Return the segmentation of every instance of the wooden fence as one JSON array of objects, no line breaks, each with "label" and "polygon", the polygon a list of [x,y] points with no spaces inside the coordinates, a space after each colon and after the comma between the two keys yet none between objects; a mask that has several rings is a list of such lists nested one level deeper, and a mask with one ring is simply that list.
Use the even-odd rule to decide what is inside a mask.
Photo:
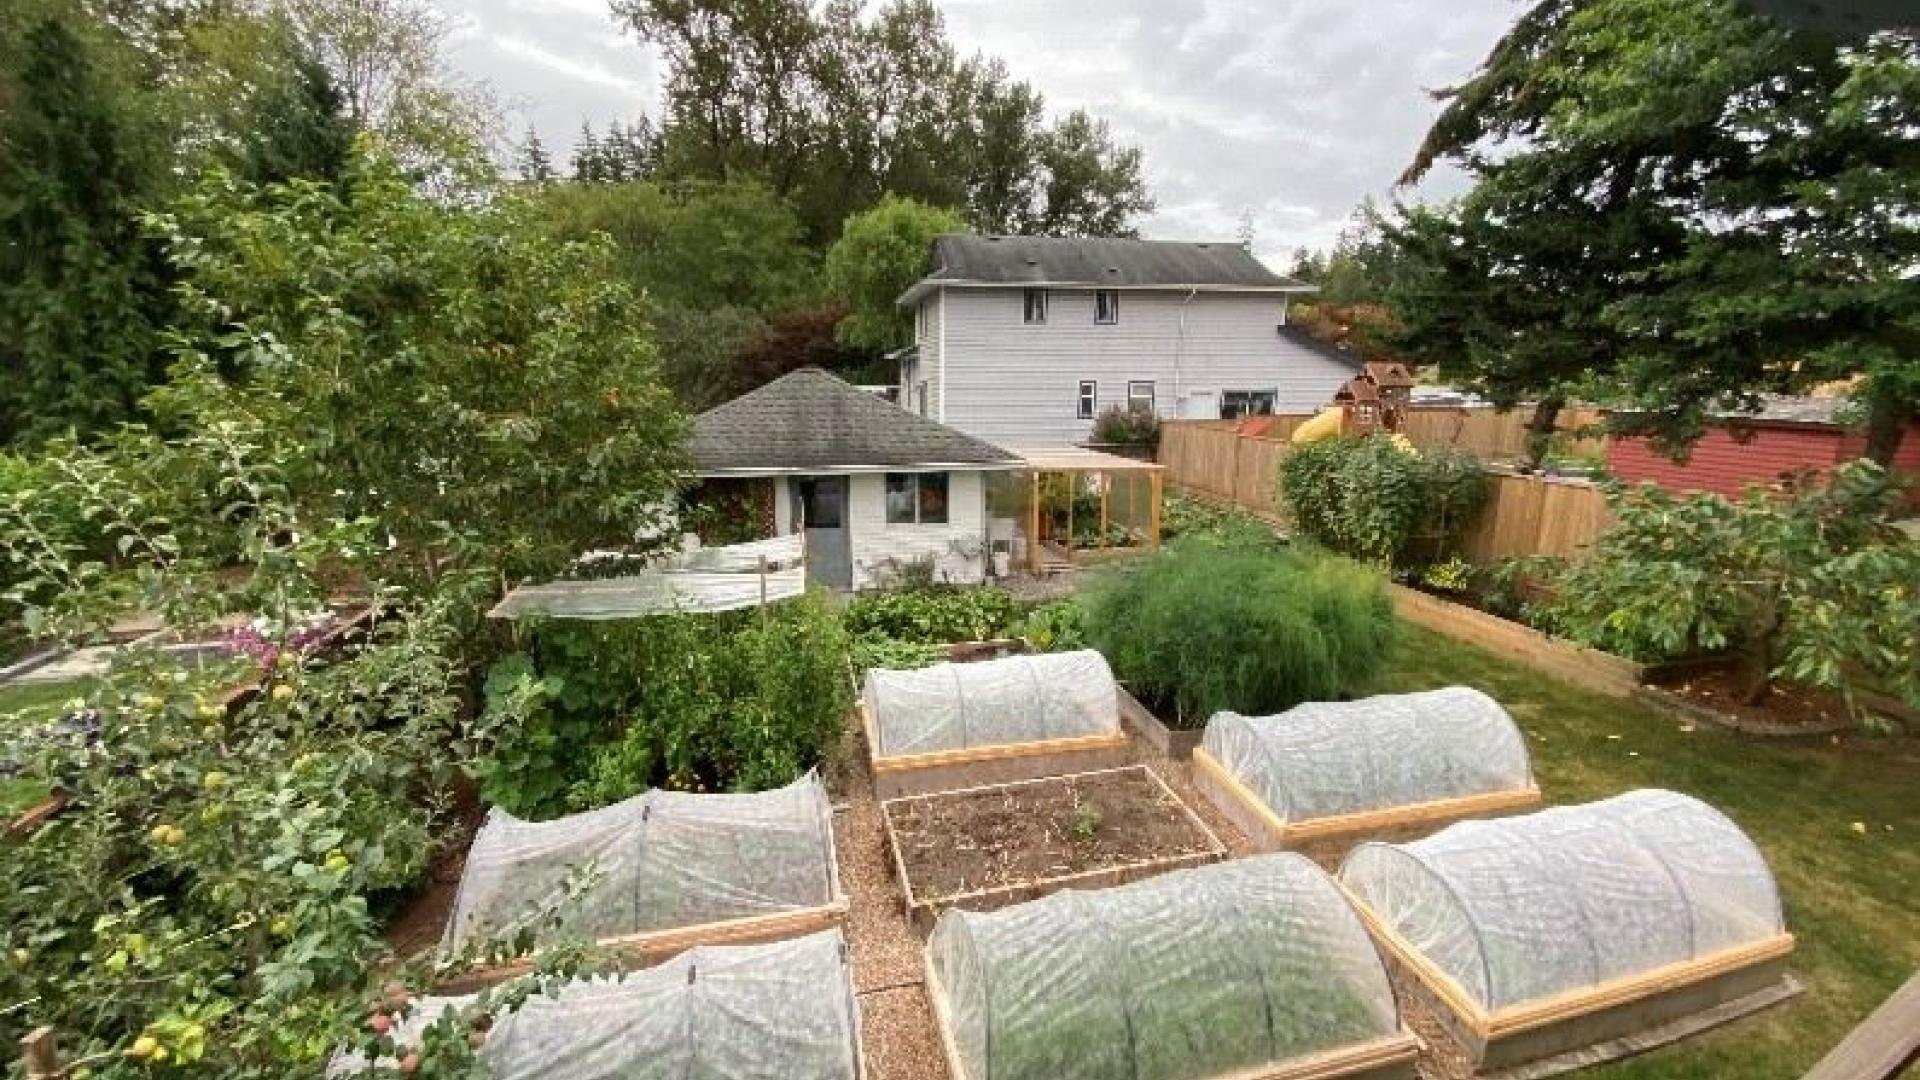
[{"label": "wooden fence", "polygon": [[[1489,505],[1462,545],[1465,558],[1484,565],[1510,557],[1538,554],[1566,555],[1591,542],[1612,523],[1602,494],[1583,481],[1494,472]],[[1167,469],[1166,478],[1179,489],[1277,520],[1283,516],[1277,493],[1277,468],[1290,446],[1288,436],[1307,417],[1278,417],[1265,436],[1240,435],[1235,421],[1165,421],[1162,426],[1159,460]],[[1412,411],[1404,431],[1417,446],[1454,446],[1489,461],[1515,455],[1525,446],[1525,414],[1450,409]],[[1577,412],[1561,419],[1563,428],[1587,424],[1591,419]]]}]

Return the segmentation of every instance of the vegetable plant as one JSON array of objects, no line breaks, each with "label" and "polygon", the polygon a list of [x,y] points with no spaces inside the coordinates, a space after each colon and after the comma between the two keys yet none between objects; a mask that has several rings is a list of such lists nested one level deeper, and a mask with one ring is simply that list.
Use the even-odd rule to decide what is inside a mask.
[{"label": "vegetable plant", "polygon": [[1106,656],[1119,680],[1178,727],[1199,727],[1216,711],[1229,709],[1248,714],[1276,713],[1304,701],[1329,699],[1361,684],[1386,657],[1396,626],[1381,574],[1371,568],[1315,550],[1188,537],[1132,567],[1114,568],[1085,598],[1089,642]]},{"label": "vegetable plant", "polygon": [[1302,535],[1343,554],[1387,566],[1436,561],[1450,553],[1484,508],[1490,490],[1484,473],[1473,457],[1448,450],[1414,451],[1385,436],[1372,435],[1353,438],[1340,438],[1293,448],[1280,460],[1279,489],[1293,526]]}]

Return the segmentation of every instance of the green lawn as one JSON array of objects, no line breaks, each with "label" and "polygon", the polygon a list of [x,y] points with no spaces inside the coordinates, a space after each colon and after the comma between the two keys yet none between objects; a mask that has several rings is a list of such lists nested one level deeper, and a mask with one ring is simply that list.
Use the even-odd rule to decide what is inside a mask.
[{"label": "green lawn", "polygon": [[1861,737],[1790,745],[1703,729],[1685,732],[1682,723],[1642,706],[1577,690],[1440,635],[1409,627],[1393,666],[1375,680],[1377,691],[1410,690],[1459,683],[1480,687],[1506,705],[1527,732],[1540,785],[1550,803],[1585,801],[1639,787],[1662,787],[1688,793],[1715,805],[1736,820],[1762,848],[1783,888],[1788,926],[1799,942],[1789,968],[1808,988],[1801,998],[1755,1017],[1644,1056],[1582,1074],[1601,1080],[1758,1080],[1799,1077],[1920,965],[1920,740]]},{"label": "green lawn", "polygon": [[[88,688],[85,679],[67,682],[0,684],[0,728],[34,725],[56,718],[67,700],[84,695]],[[0,779],[0,815],[12,815],[47,797],[47,786],[37,781]]]}]

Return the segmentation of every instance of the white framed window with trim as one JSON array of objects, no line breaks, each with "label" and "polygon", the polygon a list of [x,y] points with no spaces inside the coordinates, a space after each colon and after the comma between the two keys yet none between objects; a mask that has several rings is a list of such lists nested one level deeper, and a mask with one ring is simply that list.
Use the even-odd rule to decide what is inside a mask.
[{"label": "white framed window with trim", "polygon": [[1155,412],[1155,383],[1150,380],[1134,380],[1127,383],[1127,407],[1129,411],[1137,411],[1151,413]]},{"label": "white framed window with trim", "polygon": [[886,473],[885,478],[885,521],[890,525],[947,524],[949,520],[949,474],[942,472],[927,473]]},{"label": "white framed window with trim", "polygon": [[1097,415],[1098,405],[1098,385],[1096,380],[1083,380],[1079,382],[1076,406],[1076,418],[1081,419],[1092,419]]},{"label": "white framed window with trim", "polygon": [[1119,290],[1103,289],[1094,291],[1095,309],[1094,322],[1098,325],[1117,325],[1119,314]]},{"label": "white framed window with trim", "polygon": [[1048,306],[1048,291],[1043,288],[1028,288],[1023,290],[1023,322],[1028,325],[1042,325],[1047,322]]}]

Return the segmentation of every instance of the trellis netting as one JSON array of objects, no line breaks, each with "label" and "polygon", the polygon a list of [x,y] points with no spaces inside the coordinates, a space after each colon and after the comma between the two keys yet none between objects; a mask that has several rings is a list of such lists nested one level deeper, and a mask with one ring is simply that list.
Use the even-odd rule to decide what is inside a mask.
[{"label": "trellis netting", "polygon": [[946,663],[915,670],[871,669],[862,694],[876,735],[875,756],[886,757],[1119,733],[1117,684],[1104,657],[1091,649],[966,663]]},{"label": "trellis netting", "polygon": [[1339,874],[1343,884],[1489,1012],[1775,937],[1783,931],[1782,908],[1772,874],[1756,846],[1725,815],[1693,798],[1662,790],[1643,790],[1584,805],[1555,808],[1520,817],[1458,823],[1424,840],[1401,845],[1363,844],[1349,856]]},{"label": "trellis netting", "polygon": [[1203,734],[1202,749],[1284,821],[1293,823],[1534,786],[1525,739],[1509,715],[1496,701],[1478,690],[1458,686],[1422,692],[1377,696],[1349,702],[1312,702],[1273,716],[1249,717],[1230,712],[1215,714]]},{"label": "trellis netting", "polygon": [[[495,1080],[845,1080],[860,1078],[857,1011],[843,937],[837,929],[770,945],[696,947],[660,965],[623,976],[574,981],[548,997],[537,996],[495,1020],[479,1056]],[[434,1016],[475,1002],[475,998],[426,998],[394,1033],[396,1045],[414,1045]],[[329,1070],[337,1076],[363,1067],[356,1055],[342,1055]]]},{"label": "trellis netting", "polygon": [[942,915],[927,945],[953,1044],[967,1080],[1198,1080],[1395,1035],[1399,1029],[1394,1000],[1381,962],[1356,912],[1326,873],[1300,855],[1276,854],[1185,870],[1106,890],[1059,892],[1040,900],[987,913],[950,909]]},{"label": "trellis netting", "polygon": [[445,936],[451,946],[513,926],[561,897],[571,881],[588,874],[589,888],[559,906],[557,923],[536,928],[537,938],[581,937],[595,940],[828,905],[839,897],[827,794],[816,773],[786,787],[756,794],[695,794],[655,790],[606,807],[546,822],[527,822],[494,807],[473,842]]}]

